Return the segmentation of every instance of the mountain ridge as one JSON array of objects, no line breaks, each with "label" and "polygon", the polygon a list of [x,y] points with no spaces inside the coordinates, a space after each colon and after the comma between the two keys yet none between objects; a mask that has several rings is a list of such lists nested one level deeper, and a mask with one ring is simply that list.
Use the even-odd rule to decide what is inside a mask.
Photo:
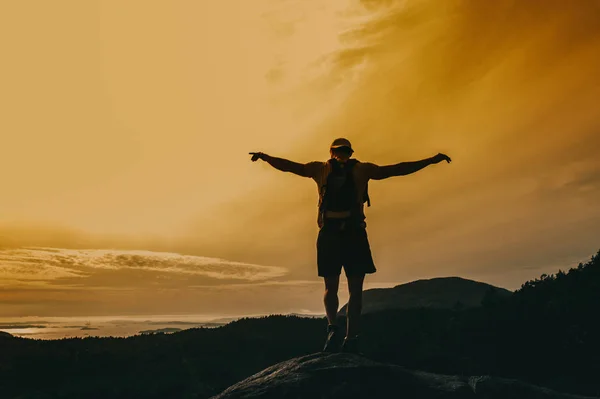
[{"label": "mountain ridge", "polygon": [[[491,295],[502,298],[512,295],[512,291],[486,283],[454,276],[438,277],[427,279],[421,279],[398,285],[391,288],[379,288],[364,290],[363,295],[363,314],[371,313],[384,310],[415,308],[436,308],[443,309],[476,307],[481,306],[483,300]],[[338,315],[345,316],[347,303],[340,310]]]}]

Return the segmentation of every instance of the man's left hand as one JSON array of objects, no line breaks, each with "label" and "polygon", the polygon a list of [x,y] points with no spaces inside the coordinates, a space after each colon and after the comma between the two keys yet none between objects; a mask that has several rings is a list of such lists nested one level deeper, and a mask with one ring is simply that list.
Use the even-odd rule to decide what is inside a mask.
[{"label": "man's left hand", "polygon": [[264,154],[261,152],[251,152],[248,154],[252,155],[251,160],[252,162],[256,162],[259,159],[263,159]]}]

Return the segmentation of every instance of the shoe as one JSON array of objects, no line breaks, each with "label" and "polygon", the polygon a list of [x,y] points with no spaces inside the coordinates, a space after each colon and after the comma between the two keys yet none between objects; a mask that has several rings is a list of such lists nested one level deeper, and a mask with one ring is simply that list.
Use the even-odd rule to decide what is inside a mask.
[{"label": "shoe", "polygon": [[327,337],[325,345],[323,349],[323,352],[335,353],[340,351],[341,337],[340,338],[339,327],[336,325],[328,325],[327,333]]},{"label": "shoe", "polygon": [[363,355],[359,350],[359,336],[355,336],[351,338],[346,337],[345,339],[344,339],[341,351],[344,353],[350,353],[359,355]]}]

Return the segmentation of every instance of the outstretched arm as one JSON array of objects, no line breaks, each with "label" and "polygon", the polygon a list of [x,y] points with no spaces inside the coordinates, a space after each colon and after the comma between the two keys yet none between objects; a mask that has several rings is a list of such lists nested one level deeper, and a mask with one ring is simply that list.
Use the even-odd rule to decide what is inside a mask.
[{"label": "outstretched arm", "polygon": [[303,164],[291,161],[286,159],[274,157],[268,155],[260,152],[251,152],[252,158],[250,159],[254,162],[259,159],[264,161],[276,169],[285,172],[290,172],[303,177],[313,177],[311,163],[307,164]]},{"label": "outstretched arm", "polygon": [[395,176],[400,176],[410,174],[418,171],[429,165],[438,163],[445,160],[450,164],[451,160],[446,154],[439,153],[436,156],[413,162],[403,162],[393,165],[381,166],[373,165],[370,178],[376,180],[384,179]]}]

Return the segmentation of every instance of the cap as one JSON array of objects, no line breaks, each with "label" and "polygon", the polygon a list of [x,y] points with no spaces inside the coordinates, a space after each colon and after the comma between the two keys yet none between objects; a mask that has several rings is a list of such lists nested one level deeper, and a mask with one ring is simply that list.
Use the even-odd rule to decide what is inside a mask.
[{"label": "cap", "polygon": [[350,141],[344,138],[338,138],[334,140],[330,147],[330,149],[333,149],[345,147],[349,148],[351,152],[354,152],[351,146],[351,145]]}]

